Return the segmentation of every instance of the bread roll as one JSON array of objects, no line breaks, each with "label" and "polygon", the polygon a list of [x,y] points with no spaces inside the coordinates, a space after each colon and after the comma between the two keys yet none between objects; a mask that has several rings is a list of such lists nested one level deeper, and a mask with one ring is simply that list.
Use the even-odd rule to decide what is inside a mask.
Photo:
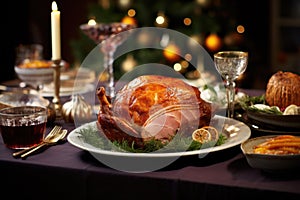
[{"label": "bread roll", "polygon": [[267,84],[265,97],[266,99],[266,103],[270,106],[277,106],[281,109],[285,109],[288,105],[294,104],[298,106],[300,106],[300,76],[294,73],[290,72],[287,72],[279,71],[272,75]]}]

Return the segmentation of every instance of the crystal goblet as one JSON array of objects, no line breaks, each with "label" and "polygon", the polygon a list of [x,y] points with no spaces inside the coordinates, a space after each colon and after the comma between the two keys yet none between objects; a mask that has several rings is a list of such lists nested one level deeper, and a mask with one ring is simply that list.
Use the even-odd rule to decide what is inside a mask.
[{"label": "crystal goblet", "polygon": [[80,29],[91,39],[97,44],[102,42],[101,49],[100,49],[104,55],[104,67],[107,71],[108,77],[108,81],[106,86],[106,90],[110,97],[114,98],[115,94],[114,83],[114,73],[113,64],[114,60],[113,56],[118,46],[122,44],[127,38],[128,34],[118,34],[126,31],[136,27],[133,25],[117,22],[113,23],[106,23],[108,24],[101,23],[91,24],[93,25],[87,24],[80,25]]},{"label": "crystal goblet", "polygon": [[234,117],[234,109],[235,87],[235,80],[243,73],[244,73],[247,67],[248,63],[248,52],[236,51],[222,51],[215,54],[214,55],[214,60],[215,66],[218,72],[222,77],[225,83],[226,92],[227,96],[227,117],[232,118]]}]

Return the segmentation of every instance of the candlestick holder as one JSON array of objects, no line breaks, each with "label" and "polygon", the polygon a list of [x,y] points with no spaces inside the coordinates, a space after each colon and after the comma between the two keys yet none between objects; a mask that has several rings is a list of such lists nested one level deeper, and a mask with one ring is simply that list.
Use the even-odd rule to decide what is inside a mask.
[{"label": "candlestick holder", "polygon": [[61,107],[60,92],[60,77],[61,65],[61,61],[60,59],[58,60],[53,60],[52,68],[54,69],[53,75],[54,91],[54,95],[52,101],[56,113],[56,117],[59,118],[61,117],[61,111],[62,105]]}]

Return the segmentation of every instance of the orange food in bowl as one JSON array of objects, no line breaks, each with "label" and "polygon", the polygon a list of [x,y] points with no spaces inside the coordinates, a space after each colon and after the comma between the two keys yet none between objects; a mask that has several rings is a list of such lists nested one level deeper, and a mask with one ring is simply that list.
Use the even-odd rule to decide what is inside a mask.
[{"label": "orange food in bowl", "polygon": [[269,139],[262,143],[255,146],[254,147],[254,153],[263,154],[283,155],[296,154],[300,154],[300,137],[292,136],[294,135],[280,135],[273,138]]},{"label": "orange food in bowl", "polygon": [[40,60],[27,60],[23,61],[19,66],[18,64],[18,67],[23,68],[47,68],[51,67],[52,61]]}]

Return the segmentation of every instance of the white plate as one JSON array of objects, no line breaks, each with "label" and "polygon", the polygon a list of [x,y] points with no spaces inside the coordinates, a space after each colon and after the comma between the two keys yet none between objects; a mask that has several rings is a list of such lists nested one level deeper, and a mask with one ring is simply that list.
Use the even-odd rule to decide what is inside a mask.
[{"label": "white plate", "polygon": [[0,108],[19,106],[23,106],[27,105],[34,106],[42,106],[46,107],[48,106],[50,102],[46,99],[38,95],[31,94],[27,94],[10,92],[11,93],[6,93],[0,94]]},{"label": "white plate", "polygon": [[[94,85],[95,77],[95,72],[87,68],[81,68],[83,67],[79,68],[78,68],[65,71],[62,71],[60,77],[60,96],[69,96],[73,94],[81,94],[89,92],[94,91],[95,87]],[[43,90],[41,91],[41,95],[45,97],[53,97],[54,95],[54,83],[52,82],[48,84],[45,84]]]},{"label": "white plate", "polygon": [[150,158],[157,158],[176,157],[192,155],[207,154],[211,152],[214,152],[226,149],[240,144],[245,141],[250,137],[251,133],[250,128],[243,123],[239,121],[232,119],[227,118],[222,116],[217,115],[214,117],[218,125],[223,126],[230,126],[231,130],[235,130],[235,132],[231,134],[227,139],[225,143],[219,146],[192,151],[175,152],[165,153],[141,153],[121,152],[105,150],[98,147],[93,146],[90,144],[85,142],[81,137],[80,131],[84,129],[90,128],[97,129],[96,121],[85,124],[77,128],[70,132],[67,138],[68,142],[77,147],[83,150],[89,151],[91,153],[103,155],[108,155],[122,157],[127,157]]},{"label": "white plate", "polygon": [[[62,86],[60,89],[60,96],[71,96],[73,94],[83,94],[95,90],[95,86],[92,84],[84,84],[86,85],[82,85],[74,87],[66,87]],[[47,85],[49,86],[45,86],[43,90],[41,91],[41,95],[45,97],[53,97],[54,95],[54,90],[52,85]]]}]

